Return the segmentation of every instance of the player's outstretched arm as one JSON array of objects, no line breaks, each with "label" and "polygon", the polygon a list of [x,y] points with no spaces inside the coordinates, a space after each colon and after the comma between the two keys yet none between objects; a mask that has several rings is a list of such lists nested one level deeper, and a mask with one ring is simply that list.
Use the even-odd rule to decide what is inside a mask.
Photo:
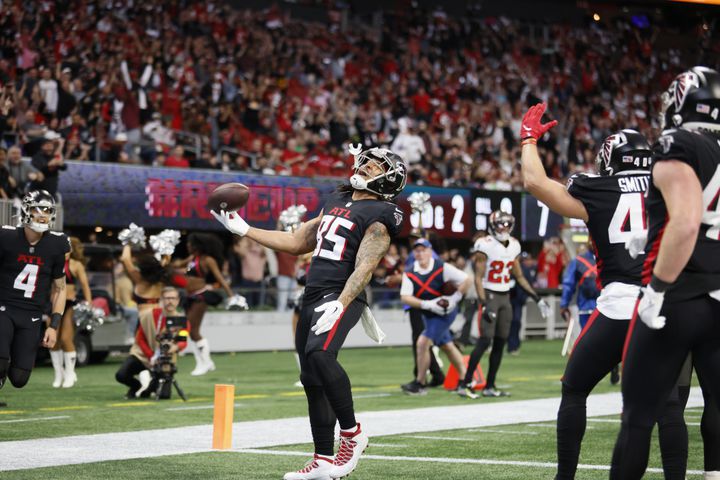
[{"label": "player's outstretched arm", "polygon": [[373,272],[379,263],[386,254],[390,244],[390,236],[386,226],[379,222],[374,222],[367,230],[358,248],[355,265],[355,269],[347,281],[338,299],[345,309],[364,289],[371,279]]},{"label": "player's outstretched arm", "polygon": [[523,118],[521,129],[522,149],[521,161],[524,186],[531,194],[544,203],[552,210],[561,215],[573,218],[577,218],[587,221],[589,217],[583,203],[571,196],[563,185],[547,177],[546,173],[539,155],[536,143],[544,134],[557,124],[556,120],[542,125],[541,119],[547,106],[543,103],[531,107]]},{"label": "player's outstretched arm", "polygon": [[212,215],[227,229],[234,234],[247,237],[272,250],[285,252],[294,255],[300,255],[314,251],[317,244],[317,232],[322,215],[322,210],[317,217],[304,223],[294,232],[261,229],[249,226],[236,212],[229,212],[223,211],[219,213],[211,211]]},{"label": "player's outstretched arm", "polygon": [[663,234],[654,269],[652,274],[665,282],[671,283],[675,281],[685,267],[691,256],[695,246],[703,214],[702,195],[702,187],[693,169],[687,163],[672,160],[659,162],[653,167],[652,181],[661,192],[666,204],[669,218]]}]

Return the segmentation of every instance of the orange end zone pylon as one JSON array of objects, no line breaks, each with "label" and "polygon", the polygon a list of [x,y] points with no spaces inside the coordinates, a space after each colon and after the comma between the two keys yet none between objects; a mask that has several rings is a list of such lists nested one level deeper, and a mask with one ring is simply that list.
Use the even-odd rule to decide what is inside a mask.
[{"label": "orange end zone pylon", "polygon": [[[459,381],[459,376],[457,371],[454,366],[451,363],[445,378],[445,381],[443,385],[446,390],[454,390],[457,388]],[[484,388],[486,384],[486,381],[480,364],[479,363],[473,375],[473,379],[475,382],[474,390],[480,390]],[[466,368],[469,361],[469,355],[463,355],[463,362]]]},{"label": "orange end zone pylon", "polygon": [[213,423],[213,434],[212,449],[228,449],[232,448],[232,435],[234,404],[234,385],[215,384],[214,408]]}]

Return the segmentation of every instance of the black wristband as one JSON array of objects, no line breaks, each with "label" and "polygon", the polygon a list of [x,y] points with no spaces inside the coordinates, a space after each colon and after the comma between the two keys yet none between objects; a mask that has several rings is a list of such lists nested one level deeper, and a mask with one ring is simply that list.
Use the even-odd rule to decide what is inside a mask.
[{"label": "black wristband", "polygon": [[52,313],[51,315],[50,328],[57,330],[61,322],[62,318],[62,314],[58,313]]},{"label": "black wristband", "polygon": [[663,281],[656,276],[652,274],[651,280],[649,284],[652,289],[656,292],[661,293],[667,290],[673,283]]},{"label": "black wristband", "polygon": [[541,297],[539,295],[535,294],[529,294],[530,298],[532,298],[537,304],[541,299]]}]

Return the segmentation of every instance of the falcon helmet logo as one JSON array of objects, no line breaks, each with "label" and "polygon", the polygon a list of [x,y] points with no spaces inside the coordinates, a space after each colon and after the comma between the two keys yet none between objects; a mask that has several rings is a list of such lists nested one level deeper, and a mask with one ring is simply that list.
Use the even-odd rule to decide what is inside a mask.
[{"label": "falcon helmet logo", "polygon": [[598,158],[600,165],[608,171],[611,176],[614,173],[611,163],[612,154],[614,150],[627,144],[627,139],[624,133],[620,132],[618,133],[607,137],[600,150],[598,153]]}]

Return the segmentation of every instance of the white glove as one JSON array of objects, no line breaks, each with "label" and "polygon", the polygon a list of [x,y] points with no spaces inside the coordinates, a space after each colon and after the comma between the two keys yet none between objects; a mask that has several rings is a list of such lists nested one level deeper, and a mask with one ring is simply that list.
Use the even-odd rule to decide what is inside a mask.
[{"label": "white glove", "polygon": [[657,292],[649,285],[641,289],[642,296],[638,306],[638,314],[641,320],[651,329],[661,329],[665,326],[666,318],[659,315],[664,301],[664,292]]},{"label": "white glove", "polygon": [[246,235],[250,227],[245,221],[237,212],[221,210],[219,214],[212,210],[210,212],[215,218],[218,221],[228,230],[233,233],[242,237]]},{"label": "white glove", "polygon": [[320,335],[331,330],[335,324],[341,317],[343,315],[344,309],[342,303],[337,300],[333,300],[325,303],[315,308],[314,312],[323,312],[322,316],[317,321],[315,325],[310,328],[316,335]]},{"label": "white glove", "polygon": [[456,291],[456,292],[449,296],[442,297],[447,299],[449,303],[449,305],[447,308],[447,312],[451,312],[456,308],[457,308],[459,304],[462,300],[463,296],[459,291]]},{"label": "white glove", "polygon": [[447,314],[447,308],[442,306],[438,305],[438,302],[443,299],[448,300],[444,297],[439,297],[432,300],[423,300],[421,303],[421,309],[424,310],[429,311],[436,314],[436,315],[443,316]]},{"label": "white glove", "polygon": [[645,253],[644,251],[647,241],[647,236],[648,232],[646,230],[634,234],[627,239],[625,243],[625,248],[633,259],[637,258],[641,254]]},{"label": "white glove", "polygon": [[226,309],[231,311],[242,310],[248,310],[249,306],[245,297],[239,294],[235,294],[227,299]]},{"label": "white glove", "polygon": [[543,298],[536,302],[540,312],[543,319],[546,320],[548,319],[551,313],[551,307]]}]

